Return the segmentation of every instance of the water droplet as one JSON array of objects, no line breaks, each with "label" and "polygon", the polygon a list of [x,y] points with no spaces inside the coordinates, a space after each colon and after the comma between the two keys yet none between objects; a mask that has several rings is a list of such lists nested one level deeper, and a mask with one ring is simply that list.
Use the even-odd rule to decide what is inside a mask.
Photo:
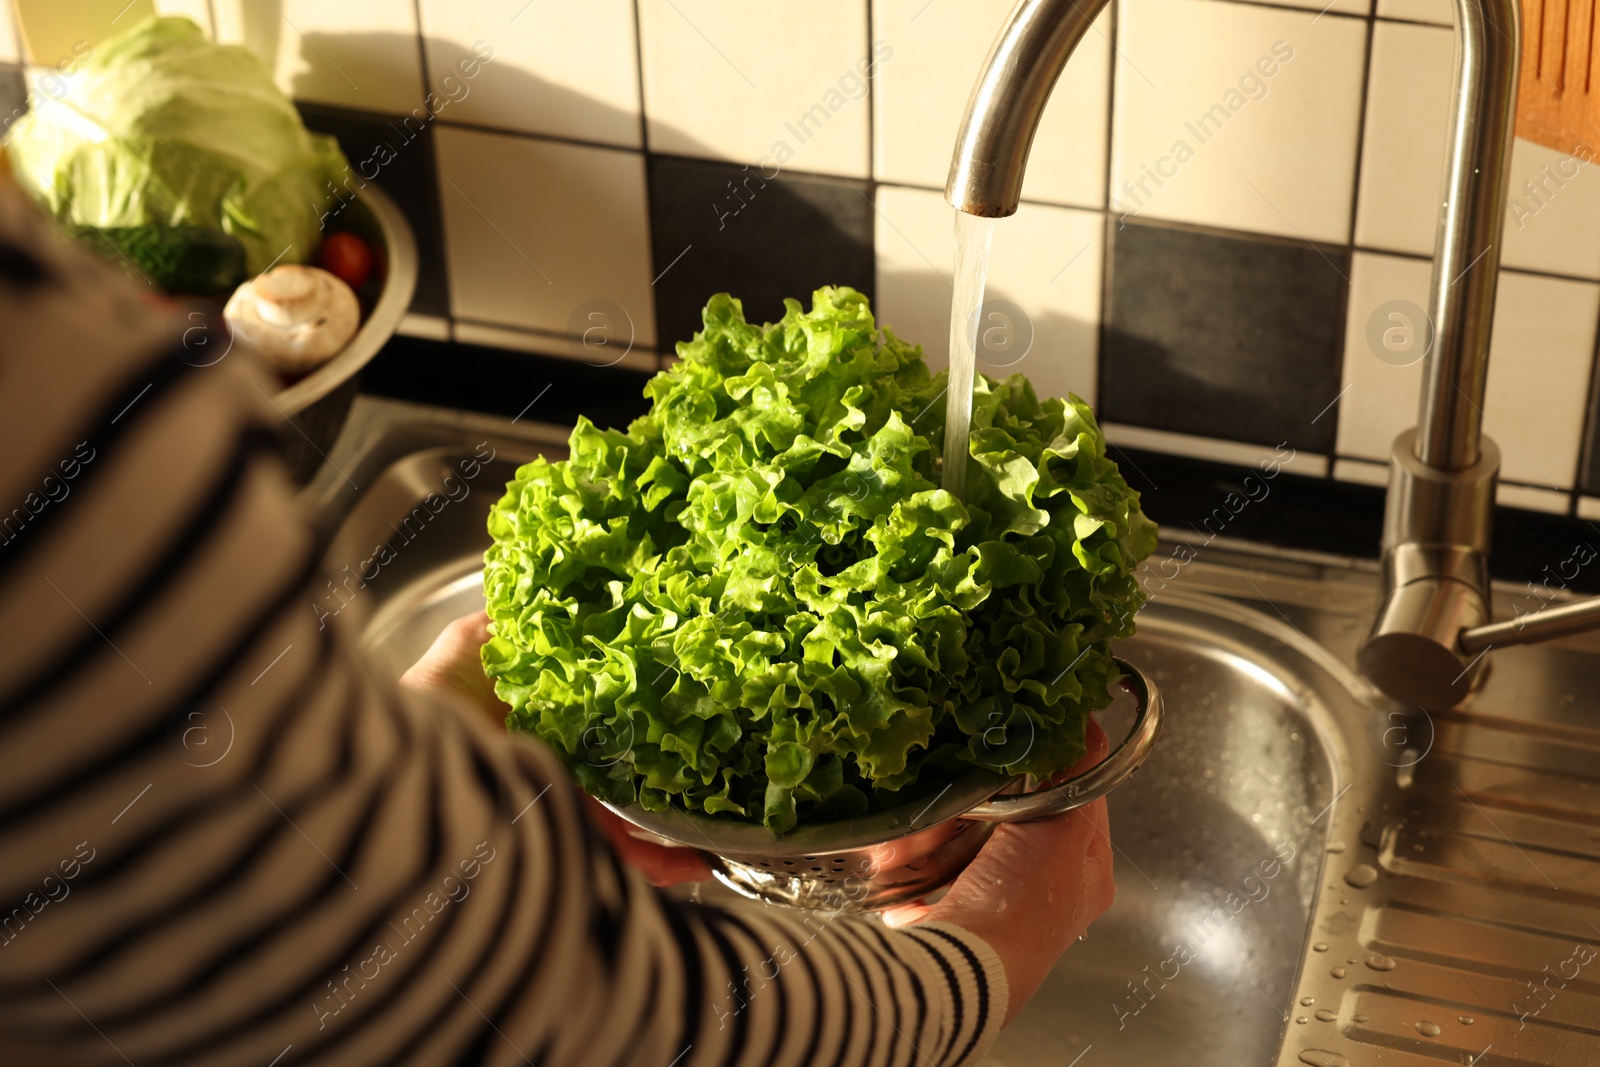
[{"label": "water droplet", "polygon": [[1309,1021],[1306,1016],[1296,1016],[1294,1021],[1298,1024],[1303,1025]]},{"label": "water droplet", "polygon": [[1315,1003],[1314,998],[1309,996],[1301,998],[1299,1002],[1302,1006],[1310,1006]]},{"label": "water droplet", "polygon": [[1458,1017],[1458,1021],[1463,1025],[1469,1026],[1474,1024],[1475,1020],[1472,1016],[1463,1015]]},{"label": "water droplet", "polygon": [[1361,864],[1348,871],[1344,876],[1344,880],[1353,887],[1363,889],[1372,885],[1378,879],[1378,871],[1372,866],[1368,864]]},{"label": "water droplet", "polygon": [[1396,961],[1391,957],[1378,953],[1371,953],[1366,956],[1365,961],[1366,966],[1377,971],[1390,971],[1396,967]]},{"label": "water droplet", "polygon": [[1429,1021],[1419,1021],[1415,1026],[1416,1030],[1425,1037],[1430,1038],[1436,1038],[1440,1036],[1441,1032],[1441,1028],[1436,1024]]},{"label": "water droplet", "polygon": [[1345,961],[1349,964],[1354,965],[1360,962],[1359,958],[1351,957]]},{"label": "water droplet", "polygon": [[1345,843],[1340,842],[1335,842],[1327,846],[1326,851],[1330,854],[1342,854],[1346,849]]},{"label": "water droplet", "polygon": [[1299,1053],[1299,1060],[1310,1067],[1349,1067],[1349,1059],[1338,1053],[1317,1049],[1306,1049]]},{"label": "water droplet", "polygon": [[1359,1025],[1367,1022],[1368,1016],[1364,1014],[1357,1014],[1352,1016],[1352,1022]]},{"label": "water droplet", "polygon": [[1317,942],[1312,946],[1314,951],[1319,952],[1327,952],[1330,946],[1324,942]]},{"label": "water droplet", "polygon": [[1331,969],[1330,974],[1334,979],[1342,979],[1346,977],[1347,972],[1345,966],[1336,966]]},{"label": "water droplet", "polygon": [[1330,1022],[1337,1020],[1337,1013],[1329,1009],[1318,1009],[1314,1014],[1319,1021]]}]

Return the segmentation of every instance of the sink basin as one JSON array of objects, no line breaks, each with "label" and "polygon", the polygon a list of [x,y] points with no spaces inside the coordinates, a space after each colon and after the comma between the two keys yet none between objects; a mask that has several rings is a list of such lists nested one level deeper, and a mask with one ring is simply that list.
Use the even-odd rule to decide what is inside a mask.
[{"label": "sink basin", "polygon": [[1327,833],[1332,770],[1314,720],[1316,706],[1283,682],[1283,666],[1254,651],[1264,636],[1195,602],[1176,603],[1158,598],[1141,615],[1137,637],[1119,644],[1119,654],[1144,669],[1162,690],[1169,711],[1158,747],[1135,777],[1109,799],[1118,891],[1115,905],[1063,959],[1034,1000],[1001,1036],[987,1062],[1008,1067],[1069,1064],[1090,1045],[1095,1064],[1269,1064],[1275,1058],[1308,931]]},{"label": "sink basin", "polygon": [[[1460,709],[1432,713],[1390,704],[1357,676],[1353,655],[1374,613],[1379,584],[1373,564],[1225,544],[1221,538],[1179,561],[1180,578],[1148,585],[1155,594],[1119,653],[1145,670],[1163,691],[1168,716],[1154,755],[1110,800],[1118,895],[1114,906],[1063,959],[1034,1000],[1000,1037],[986,1062],[1007,1067],[1138,1065],[1325,1067],[1600,1063],[1600,967],[1593,966],[1536,1001],[1531,990],[1553,970],[1582,966],[1573,946],[1600,942],[1600,728],[1600,638],[1498,651],[1484,685]],[[384,673],[398,677],[449,620],[480,607],[484,516],[517,466],[536,455],[563,456],[566,430],[362,397],[332,462],[302,495],[331,528],[328,562],[336,581],[321,607],[352,627]],[[1114,738],[1128,725],[1111,714],[1104,723]],[[1503,617],[1516,591],[1500,590]]]}]

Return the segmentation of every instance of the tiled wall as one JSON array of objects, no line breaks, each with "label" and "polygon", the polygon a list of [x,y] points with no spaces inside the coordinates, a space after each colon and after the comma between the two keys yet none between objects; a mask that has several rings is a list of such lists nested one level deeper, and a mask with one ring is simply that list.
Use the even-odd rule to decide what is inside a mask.
[{"label": "tiled wall", "polygon": [[[646,371],[695,329],[705,297],[723,288],[743,297],[751,317],[775,317],[781,298],[847,282],[872,295],[881,322],[940,353],[946,338],[953,221],[941,193],[956,125],[973,78],[1011,0],[340,0],[162,0],[262,55],[316,126],[338,134],[355,165],[369,160],[415,221],[426,262],[408,333]],[[993,354],[1049,392],[1073,390],[1095,403],[1114,443],[1252,465],[1287,441],[1298,473],[1357,483],[1379,483],[1390,440],[1414,420],[1420,365],[1373,350],[1392,300],[1425,306],[1453,59],[1450,0],[1281,1],[1119,0],[1096,22],[1054,93],[1033,151],[1022,210],[996,230],[990,294],[1014,304],[1031,339]],[[1593,374],[1600,307],[1600,175],[1552,150],[1517,142],[1485,422],[1504,452],[1504,505],[1600,519],[1600,443]],[[0,68],[0,94],[21,92],[17,68]],[[0,21],[0,60],[17,58],[11,28]]]}]

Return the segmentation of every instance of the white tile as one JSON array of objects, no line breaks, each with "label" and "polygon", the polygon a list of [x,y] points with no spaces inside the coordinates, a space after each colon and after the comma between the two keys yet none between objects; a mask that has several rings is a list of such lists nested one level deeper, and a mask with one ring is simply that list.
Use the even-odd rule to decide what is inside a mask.
[{"label": "white tile", "polygon": [[[1500,277],[1484,414],[1484,432],[1498,443],[1502,454],[1502,478],[1548,488],[1569,489],[1574,485],[1600,301],[1600,285],[1503,271]],[[1368,324],[1386,301],[1405,300],[1426,309],[1431,265],[1423,261],[1357,251],[1354,256],[1344,364],[1344,384],[1349,390],[1340,406],[1338,451],[1345,455],[1386,461],[1394,436],[1416,424],[1422,362],[1399,367],[1378,358],[1368,344]]]},{"label": "white tile", "polygon": [[1591,521],[1600,521],[1600,498],[1588,497],[1578,498],[1577,509],[1577,514],[1579,518]]},{"label": "white tile", "polygon": [[1440,207],[1440,194],[1453,59],[1451,29],[1379,22],[1374,25],[1355,235],[1357,245],[1432,255]]},{"label": "white tile", "polygon": [[1496,486],[1496,502],[1498,506],[1566,515],[1572,502],[1569,494],[1546,488],[1506,483],[1502,481]]},{"label": "white tile", "polygon": [[743,0],[638,0],[644,89],[650,148],[663,152],[852,177],[868,176],[868,106],[865,74],[877,61],[869,51],[866,31],[867,13],[863,0],[812,0],[805,4],[758,4]]},{"label": "white tile", "polygon": [[[1514,143],[1502,263],[1507,266],[1600,279],[1600,164],[1591,152],[1589,162],[1519,138]],[[1600,138],[1589,137],[1590,145],[1600,149]]]},{"label": "white tile", "polygon": [[1502,477],[1512,481],[1560,489],[1571,489],[1576,477],[1600,305],[1600,285],[1502,271],[1500,276],[1485,409],[1485,431],[1495,438],[1502,452]]},{"label": "white tile", "polygon": [[180,16],[188,18],[197,23],[208,36],[214,33],[211,16],[211,8],[209,0],[155,0],[155,9],[158,14],[165,16]]},{"label": "white tile", "polygon": [[13,11],[9,2],[0,2],[0,62],[18,63],[22,61],[21,47],[15,27]]},{"label": "white tile", "polygon": [[1333,467],[1333,476],[1335,480],[1381,487],[1386,487],[1388,483],[1389,471],[1388,465],[1358,460],[1340,458],[1335,460]]},{"label": "white tile", "polygon": [[467,5],[455,0],[420,0],[430,88],[451,98],[450,120],[636,147],[640,145],[638,65],[632,0],[481,0]]},{"label": "white tile", "polygon": [[[983,0],[930,4],[925,0],[874,0],[873,32],[893,49],[892,58],[880,65],[873,84],[875,175],[879,180],[944,188],[957,132],[971,90],[989,48],[1014,5],[1011,0]],[[1109,6],[1081,41],[1051,95],[1030,153],[1023,192],[1024,198],[1092,207],[1104,205],[1106,129],[1110,87]]]},{"label": "white tile", "polygon": [[1272,447],[1203,437],[1115,423],[1101,423],[1102,428],[1109,442],[1118,446],[1160,452],[1240,466],[1258,466],[1277,464],[1280,470],[1308,477],[1326,477],[1329,470],[1329,457],[1295,450],[1288,446]]},{"label": "white tile", "polygon": [[[1375,26],[1355,241],[1360,246],[1432,255],[1437,229],[1453,67],[1453,30],[1378,22]],[[1504,266],[1600,279],[1600,167],[1518,138],[1514,144],[1501,262]]]},{"label": "white tile", "polygon": [[1366,28],[1363,20],[1212,0],[1122,0],[1113,122],[1111,205],[1115,211],[1305,239],[1342,242],[1348,239]]},{"label": "white tile", "polygon": [[455,339],[458,343],[478,345],[583,361],[593,365],[616,366],[632,370],[655,372],[658,368],[658,360],[654,349],[635,347],[615,358],[600,362],[585,358],[580,348],[568,338],[470,322],[456,322],[454,329]]},{"label": "white tile", "polygon": [[262,58],[282,90],[299,100],[400,114],[424,105],[424,93],[414,0],[266,0],[214,0],[218,41],[244,44]]},{"label": "white tile", "polygon": [[1455,8],[1452,0],[1377,0],[1377,14],[1381,18],[1430,23],[1446,26],[1454,26]]},{"label": "white tile", "polygon": [[635,347],[653,347],[655,336],[643,157],[637,153],[442,126],[437,133],[440,186],[453,313],[458,317],[558,334],[582,334],[586,307],[604,300],[620,336],[631,333]]},{"label": "white tile", "polygon": [[[1431,264],[1426,261],[1357,251],[1353,254],[1341,387],[1343,391],[1338,410],[1337,453],[1387,463],[1395,436],[1416,423],[1422,368],[1421,360],[1402,364],[1407,357],[1399,354],[1381,360],[1368,343],[1368,328],[1382,306],[1393,301],[1407,301],[1426,314]],[[1405,325],[1389,319],[1385,311],[1378,335],[1389,329],[1405,329]]]},{"label": "white tile", "polygon": [[396,329],[396,334],[442,341],[451,340],[451,324],[448,318],[416,313],[406,313]]},{"label": "white tile", "polygon": [[[989,360],[979,358],[978,370],[995,377],[1024,372],[1040,396],[1060,396],[1072,391],[1093,404],[1096,397],[1096,364],[1105,224],[1097,213],[1025,202],[1017,214],[996,224],[986,294],[986,329],[995,329]],[[877,193],[877,319],[904,339],[923,345],[929,365],[936,370],[947,367],[951,287],[949,279],[954,250],[954,213],[938,191],[880,186]]]}]

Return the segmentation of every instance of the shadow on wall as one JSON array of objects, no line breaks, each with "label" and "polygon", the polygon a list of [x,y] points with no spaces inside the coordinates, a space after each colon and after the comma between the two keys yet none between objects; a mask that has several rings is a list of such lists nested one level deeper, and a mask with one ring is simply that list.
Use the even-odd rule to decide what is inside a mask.
[{"label": "shadow on wall", "polygon": [[[481,101],[463,110],[492,76],[497,96],[591,116],[600,127],[639,123],[635,115],[490,58],[472,79],[455,70],[431,72],[427,93],[420,88],[410,117],[315,104],[302,105],[314,126],[338,135],[354,170],[353,189],[369,179],[391,191],[418,229],[423,254],[448,263],[450,297],[441,276],[436,314],[461,311],[463,287],[489,286],[506,295],[486,317],[481,299],[472,318],[529,329],[529,316],[515,313],[534,304],[537,329],[560,330],[588,301],[613,300],[618,289],[649,290],[658,330],[636,343],[668,350],[700,328],[700,310],[710,295],[725,290],[742,299],[750,319],[763,322],[782,316],[782,297],[793,296],[808,304],[811,291],[825,284],[846,284],[874,296],[873,214],[869,187],[842,179],[790,172],[805,167],[805,147],[799,144],[787,168],[745,166],[702,159],[656,156],[649,160],[647,264],[625,249],[539,247],[543,226],[561,222],[573,190],[583,190],[582,212],[597,220],[640,215],[640,205],[622,200],[633,193],[585,173],[587,146],[552,154],[572,161],[570,173],[492,175],[465,171],[453,163],[434,131],[442,124],[482,124],[477,136],[523,140],[518,134],[494,132],[500,116],[483,114]],[[338,56],[350,34],[284,35],[270,5],[246,4],[246,43],[273,68],[281,48],[295,48],[302,57]],[[481,257],[446,238],[446,223],[468,226],[483,216],[509,248]],[[372,72],[373,57],[402,56],[416,44],[408,34],[362,34],[363,80],[386,75]],[[475,206],[509,182],[530,209],[522,216],[489,217]],[[589,283],[549,285],[532,264],[559,276],[564,251],[571,276],[593,278]],[[649,276],[611,287],[605,279],[635,264]],[[387,75],[393,83],[414,79],[415,66],[396,60]],[[314,91],[312,79],[301,74],[291,88],[296,96]],[[622,302],[633,321],[640,321],[639,309]],[[437,188],[438,204],[430,204],[429,188]],[[865,97],[846,106],[868,106]]]}]

